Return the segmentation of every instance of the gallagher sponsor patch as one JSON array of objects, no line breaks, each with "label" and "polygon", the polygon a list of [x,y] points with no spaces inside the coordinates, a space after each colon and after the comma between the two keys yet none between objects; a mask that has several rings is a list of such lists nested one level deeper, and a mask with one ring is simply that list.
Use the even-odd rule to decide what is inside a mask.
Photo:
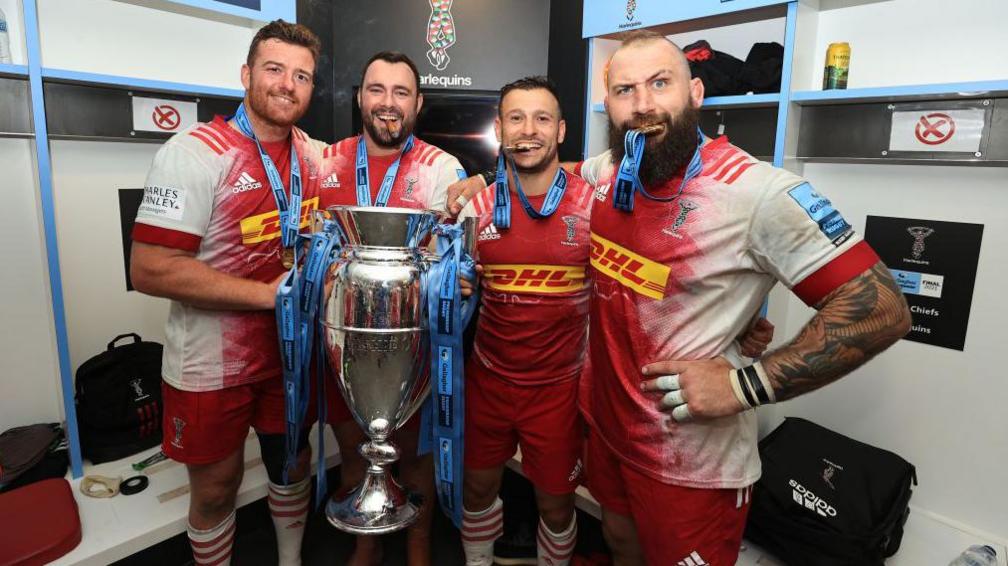
[{"label": "gallagher sponsor patch", "polygon": [[835,244],[839,245],[848,238],[851,227],[841,215],[833,206],[830,200],[816,192],[809,183],[802,183],[787,193],[805,210],[812,220],[816,222],[823,234]]}]

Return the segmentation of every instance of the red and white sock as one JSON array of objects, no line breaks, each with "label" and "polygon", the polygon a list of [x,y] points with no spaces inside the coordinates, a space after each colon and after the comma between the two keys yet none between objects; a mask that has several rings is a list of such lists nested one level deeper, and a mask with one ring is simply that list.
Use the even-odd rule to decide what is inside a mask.
[{"label": "red and white sock", "polygon": [[301,547],[310,501],[310,477],[299,482],[284,486],[268,482],[268,503],[270,512],[276,532],[278,552],[278,565],[283,566],[301,566]]},{"label": "red and white sock", "polygon": [[466,560],[466,566],[492,566],[494,541],[503,534],[503,507],[502,502],[498,497],[488,508],[481,511],[472,512],[463,508],[463,514],[461,538]]},{"label": "red and white sock", "polygon": [[576,514],[566,529],[560,533],[553,533],[546,525],[540,518],[537,536],[538,566],[568,566],[573,555],[577,536]]},{"label": "red and white sock", "polygon": [[230,562],[235,531],[235,513],[234,511],[217,526],[204,530],[196,529],[190,523],[187,527],[187,532],[190,542],[196,566],[229,566]]}]

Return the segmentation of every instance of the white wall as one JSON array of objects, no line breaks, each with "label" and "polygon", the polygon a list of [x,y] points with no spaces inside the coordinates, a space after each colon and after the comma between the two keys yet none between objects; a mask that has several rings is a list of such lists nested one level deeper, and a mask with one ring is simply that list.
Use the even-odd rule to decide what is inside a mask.
[{"label": "white wall", "polygon": [[22,65],[26,65],[26,59],[25,36],[23,26],[22,4],[20,0],[0,0],[0,10],[2,10],[8,23],[8,32],[12,59],[11,64]]},{"label": "white wall", "polygon": [[[1008,412],[1003,409],[1008,390],[1003,368],[1004,321],[1008,319],[1008,307],[1002,284],[1008,274],[1008,174],[1004,168],[807,164],[804,173],[819,191],[824,191],[853,226],[862,234],[866,215],[893,216],[984,224],[983,240],[964,353],[903,340],[858,371],[827,388],[778,406],[778,415],[801,416],[858,439],[898,453],[916,466],[920,484],[912,497],[915,505],[1008,540],[1008,493],[1004,489],[1005,471],[1008,467]],[[795,298],[779,293],[774,302],[788,301],[785,318],[776,320],[780,339],[792,336],[813,313]]]},{"label": "white wall", "polygon": [[3,203],[0,207],[0,283],[0,409],[0,430],[27,424],[60,420],[62,412],[56,349],[47,267],[35,170],[34,145],[30,139],[0,139],[0,171],[4,172],[0,185]]},{"label": "white wall", "polygon": [[246,26],[212,20],[110,0],[45,0],[39,2],[40,35],[43,65],[52,68],[237,89],[241,89],[239,73],[252,38],[261,24],[250,23]]},{"label": "white wall", "polygon": [[852,48],[848,88],[874,87],[897,85],[1008,79],[1008,59],[1005,55],[1005,22],[1008,17],[1008,4],[1003,0],[887,0],[820,12],[815,55],[812,59],[811,83],[792,85],[795,90],[821,89],[826,50],[830,42],[848,42]]},{"label": "white wall", "polygon": [[151,162],[160,144],[68,141],[53,141],[51,145],[54,193],[71,365],[75,370],[84,360],[105,350],[107,342],[119,334],[135,332],[147,339],[164,343],[164,325],[168,315],[168,301],[143,295],[135,291],[127,292],[124,273],[118,190],[125,188],[142,188]]}]

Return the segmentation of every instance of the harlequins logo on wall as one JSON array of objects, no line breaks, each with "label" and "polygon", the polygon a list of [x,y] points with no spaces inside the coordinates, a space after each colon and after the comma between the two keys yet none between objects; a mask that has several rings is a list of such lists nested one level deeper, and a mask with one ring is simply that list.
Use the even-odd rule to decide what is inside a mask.
[{"label": "harlequins logo on wall", "polygon": [[[429,63],[438,71],[444,71],[452,61],[447,51],[456,43],[456,29],[453,16],[451,12],[452,0],[428,0],[431,7],[431,11],[426,29],[426,41],[430,49],[426,52]],[[450,76],[436,75],[432,73],[421,74],[421,86],[460,87],[467,87],[472,85],[472,77],[455,74]]]},{"label": "harlequins logo on wall", "polygon": [[622,30],[638,27],[642,25],[641,20],[634,20],[635,13],[637,6],[636,0],[627,0],[626,5],[626,17],[627,23],[622,23],[617,27]]},{"label": "harlequins logo on wall", "polygon": [[442,71],[450,64],[450,58],[447,53],[447,49],[455,44],[455,33],[453,17],[450,11],[452,0],[429,0],[431,7],[431,12],[427,34],[427,42],[431,49],[427,53],[428,60],[437,70]]},{"label": "harlequins logo on wall", "polygon": [[[925,248],[924,239],[934,233],[934,229],[923,226],[914,226],[907,228],[907,232],[914,238],[914,241],[911,250],[911,254],[914,260],[920,260]],[[926,264],[928,262],[922,262]]]}]

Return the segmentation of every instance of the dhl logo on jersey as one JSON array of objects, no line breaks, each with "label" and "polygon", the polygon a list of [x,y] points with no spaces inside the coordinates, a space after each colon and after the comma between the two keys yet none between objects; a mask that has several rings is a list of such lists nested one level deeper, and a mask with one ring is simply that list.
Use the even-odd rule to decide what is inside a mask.
[{"label": "dhl logo on jersey", "polygon": [[644,296],[656,299],[663,299],[670,272],[669,267],[649,259],[602,237],[592,232],[591,236],[590,264],[601,273],[609,276],[625,286]]},{"label": "dhl logo on jersey", "polygon": [[586,284],[584,267],[546,265],[497,264],[484,266],[484,277],[488,288],[496,291],[526,293],[564,293],[584,289]]},{"label": "dhl logo on jersey", "polygon": [[[243,219],[240,222],[243,244],[248,245],[276,239],[281,236],[279,213],[276,209],[272,211]],[[300,228],[307,228],[311,222],[314,211],[318,209],[319,196],[302,202]]]}]

